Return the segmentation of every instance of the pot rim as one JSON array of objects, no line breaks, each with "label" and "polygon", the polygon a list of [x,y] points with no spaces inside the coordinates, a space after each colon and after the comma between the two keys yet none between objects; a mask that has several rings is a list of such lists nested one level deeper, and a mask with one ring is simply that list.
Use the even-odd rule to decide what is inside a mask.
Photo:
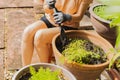
[{"label": "pot rim", "polygon": [[46,66],[55,67],[64,71],[68,74],[74,79],[72,80],[76,80],[76,79],[72,73],[64,68],[58,65],[53,64],[49,63],[33,63],[35,64],[31,64],[23,67],[15,73],[12,79],[13,80],[15,80],[17,75],[21,72],[30,67],[31,66]]},{"label": "pot rim", "polygon": [[94,4],[96,5],[92,5],[89,9],[90,15],[99,20],[102,22],[110,24],[110,21],[104,19],[95,14],[93,10],[94,8],[100,6],[105,6],[102,4]]},{"label": "pot rim", "polygon": [[[90,65],[89,64],[80,64],[76,62],[73,62],[71,61],[70,65],[71,63],[77,65],[81,66],[82,69],[84,67],[85,68],[85,67],[88,68],[89,67],[94,69],[94,68],[98,68],[102,66],[107,66],[109,63],[112,56],[113,54],[107,56],[111,58],[108,58],[108,61],[105,62],[100,64]],[[59,52],[59,50],[55,47],[56,46],[54,42],[55,42],[55,39],[60,35],[60,33],[57,34],[57,35],[54,36],[53,40],[52,40],[52,44],[54,46],[54,48],[57,51],[57,53],[60,53],[58,54],[59,56],[64,57],[62,54]],[[78,30],[76,31],[76,30],[69,30],[69,31],[65,31],[69,33],[69,32],[83,32],[83,33],[87,33],[88,35],[89,31],[85,31],[85,30],[80,30],[79,31]],[[101,38],[108,43],[111,48],[113,48],[113,46],[106,40],[105,39],[98,35]],[[68,61],[65,60],[65,62],[69,64]],[[93,33],[91,35],[94,35]],[[93,67],[95,67],[93,68]]]}]

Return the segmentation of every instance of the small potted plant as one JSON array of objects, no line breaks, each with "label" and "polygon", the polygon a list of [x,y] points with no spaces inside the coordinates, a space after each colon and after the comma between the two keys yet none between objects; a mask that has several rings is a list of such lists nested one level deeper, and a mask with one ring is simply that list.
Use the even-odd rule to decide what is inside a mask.
[{"label": "small potted plant", "polygon": [[76,79],[70,72],[63,68],[57,65],[46,63],[35,63],[37,64],[32,64],[24,67],[22,68],[17,72],[15,74],[12,79],[13,80],[76,80]]},{"label": "small potted plant", "polygon": [[[114,41],[112,42],[114,46],[114,50],[111,51],[115,53],[113,57],[110,62],[109,67],[108,73],[109,73],[113,80],[120,80],[120,49],[119,51],[120,47],[120,11],[117,9],[120,9],[120,0],[100,0],[102,4],[97,5],[97,7],[99,7],[98,9],[96,8],[97,9],[93,12],[92,10],[94,10],[96,6],[96,5],[92,6],[90,9],[92,23],[94,24],[94,28],[96,28],[97,32],[100,33],[102,32],[103,35],[107,35],[109,37],[114,38]],[[95,24],[94,21],[98,21],[96,22],[100,24]],[[99,31],[99,30],[105,30],[100,32]],[[109,33],[111,35],[109,35],[105,33]],[[107,27],[107,31],[105,31],[106,29]],[[104,25],[103,23],[104,21]],[[98,25],[100,26],[97,26]]]},{"label": "small potted plant", "polygon": [[113,46],[115,46],[115,43],[117,35],[116,30],[118,30],[118,27],[117,27],[119,23],[120,19],[120,11],[118,10],[120,7],[119,8],[120,2],[119,0],[98,0],[102,3],[101,4],[97,4],[90,7],[89,11],[91,16],[89,17],[91,17],[91,21],[95,30],[103,37],[108,40],[108,41],[112,43]]},{"label": "small potted plant", "polygon": [[120,80],[120,52],[117,52],[113,57],[110,62],[109,67],[109,69],[107,70],[112,79],[113,80]]},{"label": "small potted plant", "polygon": [[112,58],[109,65],[109,69],[107,70],[109,74],[113,80],[120,80],[120,49],[119,51],[120,47],[120,37],[117,37],[117,40],[115,44],[115,48],[111,51],[115,53]]},{"label": "small potted plant", "polygon": [[[69,52],[65,54],[64,55],[64,51],[62,55],[62,51],[64,50],[61,50],[63,48],[64,49],[64,46],[61,47],[60,44],[61,46],[60,39],[60,34],[58,34],[54,37],[52,41],[52,45],[56,61],[57,64],[64,67],[70,71],[76,76],[77,80],[96,80],[100,75],[103,70],[107,67],[108,67],[109,62],[113,55],[114,54],[110,53],[109,52],[110,49],[113,48],[111,44],[109,42],[93,31],[77,30],[77,31],[75,30],[71,30],[73,31],[68,31],[64,34],[66,34],[68,40],[67,41],[69,46],[70,42],[69,44],[69,39],[72,39],[74,43],[74,41],[74,39],[78,39],[87,40],[87,41],[85,41],[85,43],[84,42],[84,41],[80,41],[80,43],[82,43],[86,44],[85,46],[83,44],[82,46],[84,47],[86,46],[89,49],[88,52],[83,50],[80,45],[79,46],[79,40],[78,43],[75,43],[76,45],[74,47],[76,47],[68,50]],[[86,61],[93,61],[90,59],[88,59],[88,57],[96,60],[97,62],[96,58],[100,57],[100,56],[96,54],[98,53],[94,54],[91,54],[91,52],[89,53],[89,51],[93,50],[93,47],[94,45],[99,46],[99,50],[101,47],[105,53],[109,53],[110,54],[105,54],[107,55],[107,60],[103,61],[103,63],[97,64],[89,64],[85,62],[86,63],[82,63],[80,60],[82,55],[85,58],[82,58]],[[81,48],[76,51],[75,49],[78,47],[79,47]],[[98,50],[99,53],[98,47],[94,49]],[[101,56],[102,57],[104,57],[102,53]],[[89,41],[90,42],[86,42],[88,41]],[[72,46],[73,48],[73,44]],[[84,53],[81,53],[82,52]],[[74,55],[71,55],[72,54]],[[69,56],[70,55],[72,56]]]}]

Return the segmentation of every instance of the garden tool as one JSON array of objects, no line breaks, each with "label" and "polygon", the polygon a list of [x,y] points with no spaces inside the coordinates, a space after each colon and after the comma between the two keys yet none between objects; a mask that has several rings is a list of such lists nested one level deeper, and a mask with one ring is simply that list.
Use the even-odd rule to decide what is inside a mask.
[{"label": "garden tool", "polygon": [[[65,45],[67,42],[67,38],[65,34],[65,30],[62,26],[61,23],[58,24],[60,28],[60,39],[63,47],[64,45],[65,47]],[[55,13],[59,12],[58,11],[55,7],[55,4],[50,6],[53,8],[54,12]]]}]

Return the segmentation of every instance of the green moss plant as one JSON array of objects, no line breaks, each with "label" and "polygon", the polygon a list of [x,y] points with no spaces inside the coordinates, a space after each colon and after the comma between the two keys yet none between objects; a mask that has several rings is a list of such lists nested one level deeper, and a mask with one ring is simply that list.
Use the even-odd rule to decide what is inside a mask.
[{"label": "green moss plant", "polygon": [[107,5],[103,7],[100,7],[99,12],[96,10],[95,11],[96,14],[102,18],[106,20],[112,21],[110,23],[110,27],[112,28],[113,27],[117,28],[116,29],[117,36],[115,46],[115,50],[113,51],[115,54],[111,60],[110,64],[109,65],[109,70],[114,64],[116,60],[117,64],[116,67],[120,68],[120,9],[119,11],[120,7],[120,0],[99,0],[103,5]]},{"label": "green moss plant", "polygon": [[37,72],[34,67],[31,66],[30,68],[30,72],[32,76],[28,79],[31,80],[61,80],[59,76],[60,74],[60,70],[51,71],[49,68],[44,69],[43,67],[40,67]]},{"label": "green moss plant", "polygon": [[106,56],[103,50],[97,46],[93,45],[90,41],[81,39],[75,39],[71,40],[69,44],[65,46],[63,51],[62,52],[62,53],[65,57],[66,59],[67,57],[68,61],[72,61],[82,64],[98,64],[102,63],[106,61]]}]

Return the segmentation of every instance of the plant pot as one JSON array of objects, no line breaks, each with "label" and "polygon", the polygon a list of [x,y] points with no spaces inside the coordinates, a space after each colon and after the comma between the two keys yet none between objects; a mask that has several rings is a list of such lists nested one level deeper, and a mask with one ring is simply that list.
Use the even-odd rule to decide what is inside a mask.
[{"label": "plant pot", "polygon": [[94,9],[97,7],[101,6],[105,6],[101,4],[97,4],[92,6],[91,6],[89,10],[90,14],[91,24],[92,22],[93,27],[96,31],[98,33],[104,38],[108,40],[113,46],[115,45],[116,37],[116,32],[115,28],[110,28],[110,21],[108,21],[100,17],[94,13]]},{"label": "plant pot", "polygon": [[[16,73],[13,77],[12,80],[19,80],[20,77],[24,74],[29,73],[29,67],[32,66],[36,69],[39,69],[41,67],[45,68],[49,68],[54,71],[55,70],[61,69],[59,70],[61,70],[64,77],[68,79],[66,80],[76,80],[76,78],[67,70],[57,65],[46,63],[35,63],[37,64],[32,64],[24,67],[22,68],[17,72]],[[47,76],[46,75],[46,77],[47,77]]]},{"label": "plant pot", "polygon": [[[100,75],[103,70],[107,67],[108,67],[109,61],[111,58],[113,54],[109,54],[108,57],[107,55],[108,61],[105,61],[107,62],[101,64],[93,65],[80,64],[75,62],[71,62],[67,61],[63,55],[62,55],[58,49],[59,46],[61,45],[60,40],[60,34],[58,34],[53,38],[52,43],[53,51],[55,56],[56,62],[59,65],[69,70],[70,71],[76,76],[77,80],[96,80]],[[106,53],[112,48],[113,48],[111,44],[106,40],[93,31],[77,30],[78,31],[71,30],[73,31],[68,31],[66,32],[66,36],[69,38],[80,38],[88,40],[94,44],[98,46],[103,49]]]},{"label": "plant pot", "polygon": [[113,80],[120,80],[120,73],[115,69],[114,69],[107,70],[108,73],[112,79]]}]

